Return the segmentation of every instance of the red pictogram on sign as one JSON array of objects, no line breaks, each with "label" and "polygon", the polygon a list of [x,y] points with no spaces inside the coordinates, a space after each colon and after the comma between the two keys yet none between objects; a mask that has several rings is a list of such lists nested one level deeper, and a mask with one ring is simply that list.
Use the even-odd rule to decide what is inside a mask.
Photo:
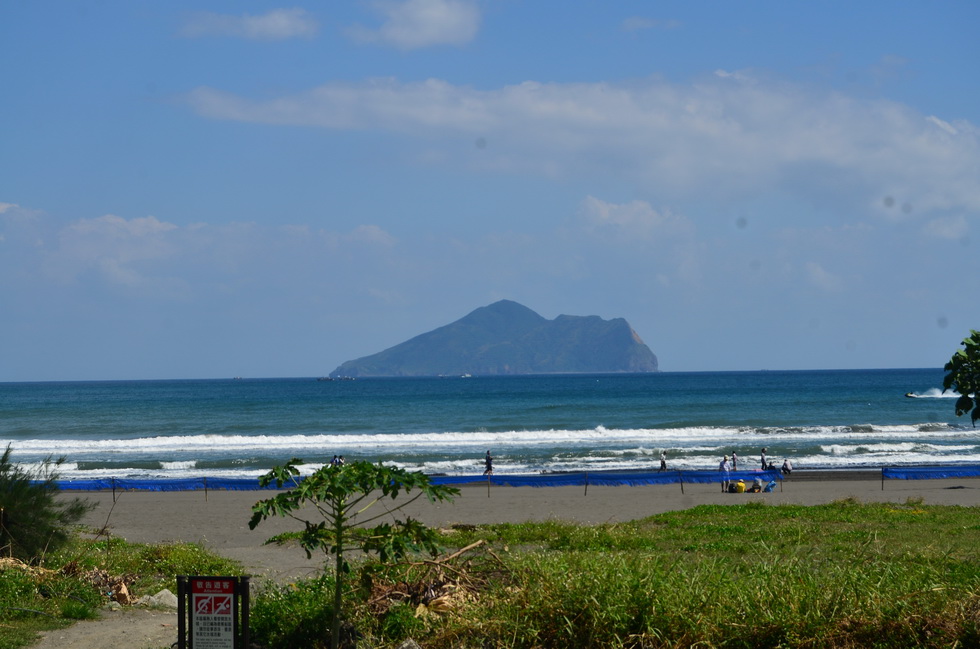
[{"label": "red pictogram on sign", "polygon": [[197,614],[213,614],[214,605],[213,596],[197,596],[195,603],[195,610]]},{"label": "red pictogram on sign", "polygon": [[232,615],[232,597],[227,595],[216,596],[218,595],[212,597],[213,605],[212,613],[216,615]]}]

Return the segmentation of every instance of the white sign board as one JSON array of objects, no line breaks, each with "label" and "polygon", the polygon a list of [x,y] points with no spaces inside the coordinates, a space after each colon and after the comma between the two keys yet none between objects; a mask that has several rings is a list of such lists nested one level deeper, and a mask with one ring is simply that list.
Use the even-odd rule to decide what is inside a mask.
[{"label": "white sign board", "polygon": [[234,625],[236,608],[235,603],[235,581],[231,579],[202,579],[191,581],[191,631],[194,649],[235,649]]}]

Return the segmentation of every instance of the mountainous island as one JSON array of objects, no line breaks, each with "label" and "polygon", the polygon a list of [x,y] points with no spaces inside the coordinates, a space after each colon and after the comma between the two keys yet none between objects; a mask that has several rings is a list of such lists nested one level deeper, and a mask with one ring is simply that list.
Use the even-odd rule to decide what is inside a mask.
[{"label": "mountainous island", "polygon": [[490,305],[478,308],[459,320],[372,355],[345,362],[330,374],[331,378],[354,377],[384,377],[545,374],[568,373],[637,373],[658,371],[657,357],[623,318],[604,320],[597,316],[575,316],[561,315],[551,321],[515,301],[501,300]]}]

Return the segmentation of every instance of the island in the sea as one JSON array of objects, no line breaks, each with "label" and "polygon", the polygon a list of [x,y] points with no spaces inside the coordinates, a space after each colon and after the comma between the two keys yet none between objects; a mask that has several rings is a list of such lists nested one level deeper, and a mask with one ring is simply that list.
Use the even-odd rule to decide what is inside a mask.
[{"label": "island in the sea", "polygon": [[352,377],[466,376],[495,375],[597,373],[642,373],[659,371],[657,357],[623,318],[605,320],[597,316],[575,316],[561,315],[551,321],[515,301],[502,300],[486,306],[478,308],[459,320],[372,355],[345,362],[329,375],[334,378]]}]

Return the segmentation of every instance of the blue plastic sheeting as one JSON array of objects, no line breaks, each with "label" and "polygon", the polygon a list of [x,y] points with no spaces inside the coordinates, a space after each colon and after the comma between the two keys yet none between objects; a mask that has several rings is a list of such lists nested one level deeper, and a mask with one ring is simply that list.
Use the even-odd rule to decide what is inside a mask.
[{"label": "blue plastic sheeting", "polygon": [[[723,474],[719,471],[689,471],[623,472],[602,471],[594,472],[539,474],[502,474],[490,476],[431,476],[431,483],[438,485],[455,485],[490,482],[490,485],[520,487],[526,486],[537,487],[578,486],[636,486],[690,483],[711,484],[722,482]],[[181,479],[119,479],[113,478],[86,480],[67,480],[57,481],[61,490],[72,491],[132,490],[165,492],[176,491],[215,490],[243,490],[276,489],[274,483],[267,487],[260,487],[257,478],[210,478],[202,477]],[[778,470],[768,471],[731,471],[728,478],[734,482],[741,479],[749,483],[758,478],[765,483],[782,478]]]},{"label": "blue plastic sheeting", "polygon": [[[431,483],[438,485],[456,485],[488,482],[495,486],[532,487],[582,486],[634,486],[689,483],[708,484],[720,483],[724,477],[721,471],[593,472],[541,474],[504,474],[489,476],[431,476]],[[180,479],[118,479],[114,478],[58,481],[59,489],[69,491],[138,490],[145,491],[243,490],[277,489],[274,483],[264,488],[259,486],[257,478],[202,478]],[[905,467],[882,468],[882,479],[902,479],[906,480],[980,477],[980,465],[965,466]],[[762,471],[757,469],[745,471],[730,471],[728,477],[731,482],[742,480],[749,484],[757,478],[765,484],[782,478],[779,470]]]},{"label": "blue plastic sheeting", "polygon": [[631,472],[611,472],[587,473],[588,484],[603,486],[643,486],[659,484],[676,484],[680,482],[680,472],[672,471],[639,473]]},{"label": "blue plastic sheeting", "polygon": [[455,485],[475,483],[486,483],[488,477],[484,476],[472,475],[474,476],[434,476],[430,477],[430,482],[435,485]]},{"label": "blue plastic sheeting", "polygon": [[883,479],[899,479],[908,480],[980,477],[980,465],[970,466],[946,466],[924,467],[890,467],[882,469]]},{"label": "blue plastic sheeting", "polygon": [[[774,480],[781,480],[782,476],[779,470],[770,470],[766,471],[758,470],[751,470],[747,471],[730,471],[727,478],[732,482],[736,482],[743,479],[747,484],[751,484],[755,479],[759,479],[765,484]],[[681,476],[680,482],[704,484],[718,483],[722,482],[724,475],[720,470],[716,471],[684,471],[680,472]]]},{"label": "blue plastic sheeting", "polygon": [[579,486],[587,484],[588,473],[572,473],[564,474],[559,473],[555,474],[539,474],[523,475],[517,474],[492,476],[491,483],[495,485],[518,487],[522,486],[541,487],[570,486]]},{"label": "blue plastic sheeting", "polygon": [[114,478],[83,480],[66,480],[58,481],[59,489],[66,491],[98,491],[107,490],[136,491],[155,491],[159,492],[209,490],[247,490],[276,489],[274,484],[267,487],[260,487],[257,478],[203,478],[169,479],[118,479]]},{"label": "blue plastic sheeting", "polygon": [[[646,485],[692,483],[709,484],[720,483],[724,476],[720,471],[660,471],[654,472],[595,472],[540,474],[504,474],[490,476],[437,476],[432,478],[432,483],[455,485],[489,481],[491,485],[521,487],[519,486],[541,487],[599,485],[600,486],[642,486]],[[758,477],[764,484],[774,480],[782,480],[779,470],[765,471],[755,470],[730,472],[729,479],[733,481],[744,480],[750,483]]]}]

